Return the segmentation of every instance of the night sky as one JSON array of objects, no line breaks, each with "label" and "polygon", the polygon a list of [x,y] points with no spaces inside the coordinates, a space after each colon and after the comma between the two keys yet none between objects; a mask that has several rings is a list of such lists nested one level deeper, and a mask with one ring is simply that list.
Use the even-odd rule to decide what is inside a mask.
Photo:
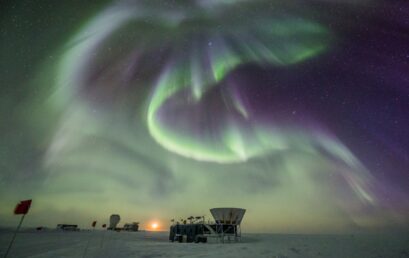
[{"label": "night sky", "polygon": [[110,213],[120,213],[123,222],[141,221],[144,228],[157,221],[162,229],[167,229],[170,219],[209,214],[209,208],[228,206],[248,209],[243,221],[245,230],[251,232],[350,232],[409,228],[409,5],[408,1],[351,0],[185,0],[175,1],[167,0],[75,1],[3,1],[0,5],[0,134],[0,226],[14,225],[19,218],[11,213],[19,200],[33,198],[32,210],[26,220],[26,226],[54,226],[58,223],[71,223],[86,227],[94,220],[107,222]]}]

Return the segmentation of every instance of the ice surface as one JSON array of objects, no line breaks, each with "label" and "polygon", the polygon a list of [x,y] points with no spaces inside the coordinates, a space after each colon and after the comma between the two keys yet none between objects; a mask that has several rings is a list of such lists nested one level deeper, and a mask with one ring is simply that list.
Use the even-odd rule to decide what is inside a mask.
[{"label": "ice surface", "polygon": [[[23,257],[46,258],[82,257],[88,240],[89,244],[85,257],[111,258],[128,257],[248,257],[252,258],[261,257],[279,258],[290,257],[357,257],[361,258],[368,257],[376,258],[391,257],[409,257],[409,234],[367,234],[333,235],[295,235],[273,234],[247,234],[242,236],[242,242],[225,244],[214,241],[205,244],[183,243],[171,243],[167,241],[168,233],[164,232],[122,232],[100,231],[63,232],[53,231],[35,232],[26,231],[19,233],[9,256],[11,258]],[[0,235],[0,256],[2,258],[13,233],[2,231]]]}]

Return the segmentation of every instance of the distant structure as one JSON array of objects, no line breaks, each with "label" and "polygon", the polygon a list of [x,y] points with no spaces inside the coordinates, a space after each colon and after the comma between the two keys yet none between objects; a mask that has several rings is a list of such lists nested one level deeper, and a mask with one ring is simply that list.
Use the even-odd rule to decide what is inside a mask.
[{"label": "distant structure", "polygon": [[126,223],[123,228],[123,230],[127,231],[131,231],[136,232],[139,230],[139,222],[134,222],[132,223]]},{"label": "distant structure", "polygon": [[58,224],[56,228],[56,229],[66,231],[79,231],[78,225],[66,224]]},{"label": "distant structure", "polygon": [[215,222],[205,222],[204,216],[190,217],[186,219],[182,219],[179,221],[172,220],[173,224],[170,228],[169,240],[173,242],[175,241],[180,242],[193,242],[197,243],[202,242],[207,242],[208,237],[214,237],[219,241],[224,243],[226,239],[230,242],[232,240],[237,241],[241,241],[241,223],[246,210],[239,208],[214,208],[210,210]]},{"label": "distant structure", "polygon": [[245,209],[237,208],[212,208],[214,209],[210,209],[210,211],[217,224],[225,224],[240,225],[246,211]]},{"label": "distant structure", "polygon": [[120,216],[117,214],[112,214],[110,217],[110,224],[108,228],[108,230],[114,230],[116,229],[118,224],[120,220]]}]

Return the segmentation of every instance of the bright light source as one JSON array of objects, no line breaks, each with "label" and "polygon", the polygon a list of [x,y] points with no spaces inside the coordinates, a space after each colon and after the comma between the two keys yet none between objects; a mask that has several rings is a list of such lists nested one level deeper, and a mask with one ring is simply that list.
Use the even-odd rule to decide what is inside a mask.
[{"label": "bright light source", "polygon": [[158,228],[158,223],[152,223],[151,226],[153,230],[154,228],[154,230]]}]

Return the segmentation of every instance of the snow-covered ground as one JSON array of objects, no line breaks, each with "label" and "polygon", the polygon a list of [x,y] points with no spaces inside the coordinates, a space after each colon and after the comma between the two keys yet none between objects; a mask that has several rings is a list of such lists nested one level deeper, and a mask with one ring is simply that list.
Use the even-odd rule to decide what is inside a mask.
[{"label": "snow-covered ground", "polygon": [[[167,241],[168,234],[164,232],[107,232],[99,231],[61,232],[55,231],[33,232],[26,231],[19,234],[8,257],[12,258],[23,257],[44,257],[48,258],[83,257],[87,241],[90,241],[85,257],[106,258],[129,257],[241,257],[255,258],[260,257],[337,257],[350,258],[357,257],[362,258],[366,257],[377,258],[409,257],[409,234],[372,234],[338,235],[294,235],[272,234],[249,234],[243,235],[242,242],[238,243],[223,244],[214,242],[204,244],[186,243],[171,243]],[[0,257],[3,257],[6,247],[12,236],[11,232],[2,231],[0,235]]]}]

